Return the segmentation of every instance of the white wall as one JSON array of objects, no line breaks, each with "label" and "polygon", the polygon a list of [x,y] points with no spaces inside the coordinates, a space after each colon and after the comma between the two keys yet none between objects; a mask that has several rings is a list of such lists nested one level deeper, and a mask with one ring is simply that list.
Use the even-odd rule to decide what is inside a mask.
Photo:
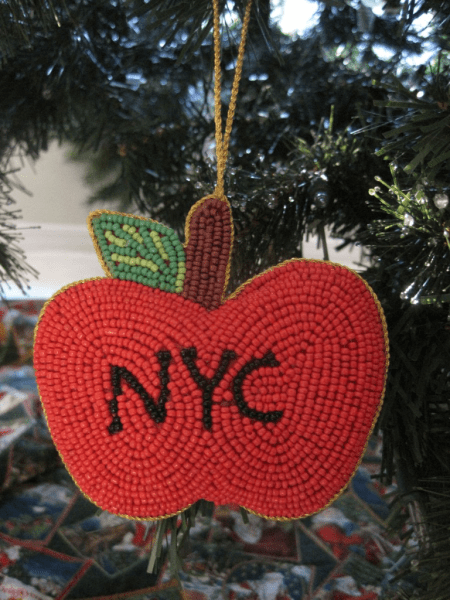
[{"label": "white wall", "polygon": [[[28,261],[40,274],[38,279],[30,281],[31,287],[28,294],[31,298],[46,299],[63,286],[82,279],[104,275],[96,256],[86,225],[86,219],[91,209],[86,205],[86,201],[91,193],[91,189],[84,183],[85,166],[66,159],[67,149],[54,144],[49,151],[41,156],[37,163],[24,165],[18,174],[18,179],[32,193],[31,197],[16,190],[13,195],[17,203],[17,208],[22,210],[23,220],[18,221],[18,227],[24,227],[22,248],[26,251]],[[338,244],[335,240],[329,240],[330,260],[353,267],[353,262],[359,260],[359,253],[356,249],[352,254],[344,252],[335,253],[332,248]],[[322,251],[316,249],[316,242],[313,238],[305,247],[305,255],[309,258],[323,258]],[[10,299],[21,297],[20,291],[12,285],[6,294]]]},{"label": "white wall", "polygon": [[[27,195],[15,190],[13,196],[17,203],[16,207],[22,210],[23,219],[18,222],[18,227],[23,228],[24,241],[21,245],[27,254],[27,262],[40,273],[38,280],[30,280],[31,288],[28,295],[33,298],[47,298],[63,286],[77,280],[104,275],[96,256],[86,225],[86,219],[91,209],[85,203],[91,191],[84,183],[84,165],[66,160],[67,148],[61,148],[55,142],[48,152],[42,154],[36,164],[26,163],[16,175],[20,182],[33,196]],[[14,286],[6,293],[9,298],[21,297],[20,291]]]},{"label": "white wall", "polygon": [[36,163],[26,162],[18,173],[18,178],[25,187],[33,193],[32,197],[20,193],[14,194],[18,202],[18,207],[22,210],[23,220],[29,223],[68,224],[81,226],[85,224],[89,209],[84,203],[89,196],[91,190],[83,181],[85,165],[66,159],[70,150],[66,147],[61,147],[55,142],[51,146],[48,152],[43,153]]}]

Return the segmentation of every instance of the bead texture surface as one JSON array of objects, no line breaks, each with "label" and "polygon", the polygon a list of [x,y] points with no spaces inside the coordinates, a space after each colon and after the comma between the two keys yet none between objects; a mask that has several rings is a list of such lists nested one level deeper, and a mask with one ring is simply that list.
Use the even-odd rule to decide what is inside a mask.
[{"label": "bead texture surface", "polygon": [[[53,297],[42,312],[36,333],[34,359],[39,390],[53,439],[68,469],[84,494],[104,510],[134,518],[157,518],[176,513],[201,498],[220,504],[234,503],[270,518],[296,518],[317,512],[334,499],[347,484],[358,465],[380,407],[384,390],[388,353],[385,326],[378,303],[365,282],[349,269],[325,261],[290,260],[254,278],[216,309],[210,310],[184,296],[130,281],[110,278],[89,280],[69,286]],[[125,233],[139,244],[141,234],[130,224]],[[111,229],[110,237],[117,247],[120,231]],[[166,251],[157,241],[162,258]],[[203,285],[194,278],[189,285]]]}]

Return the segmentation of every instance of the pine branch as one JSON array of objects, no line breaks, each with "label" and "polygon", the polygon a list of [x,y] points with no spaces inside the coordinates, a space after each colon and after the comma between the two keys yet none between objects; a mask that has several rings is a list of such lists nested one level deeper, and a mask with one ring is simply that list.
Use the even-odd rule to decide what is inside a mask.
[{"label": "pine branch", "polygon": [[28,285],[30,276],[37,277],[37,272],[31,266],[26,263],[26,256],[20,246],[23,237],[15,222],[20,218],[20,211],[10,209],[11,205],[15,202],[11,195],[14,189],[19,186],[10,179],[14,172],[5,169],[5,163],[0,164],[0,298],[4,298],[5,290],[11,283],[15,284],[25,295]]},{"label": "pine branch", "polygon": [[418,91],[412,91],[395,78],[386,86],[394,97],[388,101],[379,101],[377,105],[386,107],[394,113],[393,127],[383,134],[387,141],[377,153],[380,156],[386,156],[391,159],[397,159],[407,174],[419,170],[422,177],[432,182],[446,181],[450,160],[450,93],[449,89],[450,73],[449,65],[438,62],[437,68],[425,82],[425,89],[420,90],[422,97],[418,97]]},{"label": "pine branch", "polygon": [[[144,24],[147,30],[152,36],[163,44],[169,45],[181,32],[188,33],[184,40],[184,47],[179,60],[190,60],[206,37],[211,33],[213,24],[212,17],[212,0],[198,0],[194,2],[186,0],[152,0],[148,2],[141,0],[129,0],[123,2],[121,8],[114,3],[114,7],[127,13],[131,23],[134,19]],[[52,0],[6,0],[0,4],[0,56],[5,60],[10,59],[20,50],[33,48],[37,30],[42,30],[46,35],[59,29],[66,23],[79,24],[78,16],[85,11],[90,13],[96,2],[90,2],[90,7],[79,0],[63,0],[56,2]],[[266,35],[269,31],[270,0],[254,0],[253,13],[250,30],[251,36]],[[243,16],[247,0],[234,0],[234,9],[239,15]],[[221,0],[221,13],[231,11],[226,1]]]},{"label": "pine branch", "polygon": [[3,55],[3,60],[14,54],[20,48],[32,46],[36,29],[36,21],[45,33],[61,26],[61,15],[65,19],[70,18],[70,12],[65,0],[58,0],[57,3],[52,0],[6,0],[0,4],[0,56]]}]

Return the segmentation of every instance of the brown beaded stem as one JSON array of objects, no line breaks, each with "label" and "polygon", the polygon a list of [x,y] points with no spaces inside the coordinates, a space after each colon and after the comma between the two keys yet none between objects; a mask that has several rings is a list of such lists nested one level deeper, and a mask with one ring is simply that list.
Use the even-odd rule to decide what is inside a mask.
[{"label": "brown beaded stem", "polygon": [[229,266],[233,237],[233,230],[230,206],[227,200],[207,196],[193,206],[186,220],[186,242],[185,246],[186,262],[186,270],[185,281],[182,295],[186,298],[202,305],[209,311],[219,307],[223,300],[229,276]]},{"label": "brown beaded stem", "polygon": [[242,32],[224,134],[222,130],[221,105],[220,14],[218,0],[213,0],[214,28],[214,63],[215,83],[214,87],[216,152],[217,158],[217,182],[213,195],[202,199],[193,206],[186,221],[186,241],[185,245],[186,263],[186,270],[183,293],[184,297],[200,304],[208,310],[218,308],[223,301],[229,277],[231,252],[233,239],[233,230],[230,206],[224,195],[224,176],[230,139],[243,63],[246,41],[250,19],[252,0],[248,0],[243,22]]}]

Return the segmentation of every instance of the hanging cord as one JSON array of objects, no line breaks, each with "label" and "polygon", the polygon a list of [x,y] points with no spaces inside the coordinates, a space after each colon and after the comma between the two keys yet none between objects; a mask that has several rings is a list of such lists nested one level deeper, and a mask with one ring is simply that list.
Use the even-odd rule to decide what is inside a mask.
[{"label": "hanging cord", "polygon": [[215,81],[214,90],[215,112],[215,132],[217,164],[217,183],[213,194],[218,198],[224,197],[224,178],[228,154],[231,133],[240,81],[242,73],[243,61],[250,17],[252,0],[248,1],[243,21],[241,37],[235,71],[224,135],[222,131],[221,98],[221,68],[220,64],[221,54],[220,29],[219,8],[219,0],[213,0],[214,18],[214,69]]}]

